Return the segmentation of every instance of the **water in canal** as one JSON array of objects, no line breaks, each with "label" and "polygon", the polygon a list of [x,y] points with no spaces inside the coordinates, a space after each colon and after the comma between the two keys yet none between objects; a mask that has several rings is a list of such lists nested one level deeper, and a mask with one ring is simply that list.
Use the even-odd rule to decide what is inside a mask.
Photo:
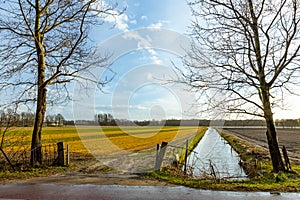
[{"label": "water in canal", "polygon": [[191,153],[188,159],[188,165],[191,170],[194,177],[212,177],[220,179],[246,179],[246,175],[243,169],[239,164],[240,160],[239,156],[223,138],[219,134],[214,128],[209,128],[197,146],[194,150],[194,153]]}]

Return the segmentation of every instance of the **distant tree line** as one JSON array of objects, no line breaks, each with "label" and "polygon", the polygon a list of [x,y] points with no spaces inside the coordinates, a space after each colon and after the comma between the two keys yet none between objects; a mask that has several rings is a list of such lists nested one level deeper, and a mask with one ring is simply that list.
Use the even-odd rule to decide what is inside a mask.
[{"label": "distant tree line", "polygon": [[[265,121],[256,119],[236,120],[213,120],[195,119],[181,120],[177,119],[157,120],[144,120],[140,121],[136,120],[118,119],[114,119],[113,115],[109,113],[102,113],[94,116],[94,121],[82,120],[74,122],[78,125],[90,125],[113,126],[117,126],[115,125],[124,126],[162,126],[160,125],[169,126],[208,126],[212,124],[219,124],[225,126],[266,126]],[[300,127],[300,119],[281,119],[275,121],[277,126],[277,127],[290,128],[296,127]]]},{"label": "distant tree line", "polygon": [[299,127],[300,125],[300,119],[281,119],[279,120],[275,120],[275,123],[277,127],[288,128],[292,128]]},{"label": "distant tree line", "polygon": [[[0,126],[8,126],[8,125],[12,126],[27,127],[31,127],[34,125],[35,117],[35,113],[29,112],[24,112],[18,113],[13,110],[9,109],[5,111],[1,110],[0,113]],[[66,125],[69,123],[74,126],[74,123],[66,121],[62,114],[55,114],[53,115],[48,115],[45,117],[44,126],[61,126]]]},{"label": "distant tree line", "polygon": [[[144,120],[140,121],[136,120],[120,119],[114,119],[114,117],[109,113],[102,113],[94,116],[95,123],[102,126],[117,126],[115,125],[124,126],[152,126],[158,126],[164,124],[162,121],[156,120]],[[78,124],[81,122],[77,121],[76,120],[76,124]]]},{"label": "distant tree line", "polygon": [[[215,120],[215,121],[200,119],[201,120],[196,119],[182,120],[177,119],[157,120],[141,120],[115,119],[112,114],[108,113],[101,113],[95,115],[93,120],[67,120],[60,114],[46,115],[44,122],[44,126],[49,126],[80,125],[93,126],[97,125],[106,126],[166,126],[209,126],[212,124],[219,124],[225,126],[265,126],[265,120],[256,120],[252,119],[246,120],[229,120],[221,121]],[[9,109],[5,111],[1,110],[0,113],[0,126],[6,126],[10,124],[14,126],[25,127],[32,127],[34,124],[35,114],[30,112],[25,112],[17,113]],[[280,119],[275,121],[276,127],[289,128],[300,127],[300,119]]]},{"label": "distant tree line", "polygon": [[44,124],[47,126],[61,126],[65,125],[65,121],[64,117],[60,114],[55,114],[57,115],[47,115],[45,119]]}]

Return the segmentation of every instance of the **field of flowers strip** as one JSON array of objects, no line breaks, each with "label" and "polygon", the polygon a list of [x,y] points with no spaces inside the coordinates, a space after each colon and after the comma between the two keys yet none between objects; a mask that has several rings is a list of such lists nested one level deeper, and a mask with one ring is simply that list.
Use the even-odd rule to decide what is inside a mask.
[{"label": "field of flowers strip", "polygon": [[[133,152],[150,148],[155,147],[155,145],[164,141],[168,142],[172,140],[178,140],[190,137],[203,129],[205,127],[151,127],[153,126],[145,127],[118,127],[80,126],[70,126],[66,127],[44,127],[42,137],[42,144],[53,144],[61,141],[70,146],[70,151],[74,153],[83,154],[90,154],[89,150],[93,149],[99,153],[111,153],[117,148],[128,151]],[[32,127],[27,127],[23,128],[17,127],[19,128],[14,128],[5,136],[4,149],[11,150],[29,149],[31,140],[31,135]],[[88,145],[88,150],[85,146]]]}]

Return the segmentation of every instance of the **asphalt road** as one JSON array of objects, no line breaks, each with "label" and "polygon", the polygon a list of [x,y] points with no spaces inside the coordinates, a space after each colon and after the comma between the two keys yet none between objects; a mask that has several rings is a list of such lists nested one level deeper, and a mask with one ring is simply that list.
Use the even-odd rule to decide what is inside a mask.
[{"label": "asphalt road", "polygon": [[90,184],[80,185],[69,185],[47,184],[9,184],[7,185],[0,185],[0,199],[39,199],[37,200],[46,199],[52,200],[61,199],[70,199],[74,200],[79,199],[86,199],[90,200],[97,199],[109,200],[116,199],[152,199],[186,199],[190,200],[194,199],[201,200],[212,200],[217,199],[230,200],[237,199],[250,200],[256,199],[263,200],[300,199],[300,193],[291,193],[271,194],[267,192],[239,192],[217,191],[202,190],[189,188],[180,186],[181,187],[151,186],[131,186],[109,185],[94,185]]}]

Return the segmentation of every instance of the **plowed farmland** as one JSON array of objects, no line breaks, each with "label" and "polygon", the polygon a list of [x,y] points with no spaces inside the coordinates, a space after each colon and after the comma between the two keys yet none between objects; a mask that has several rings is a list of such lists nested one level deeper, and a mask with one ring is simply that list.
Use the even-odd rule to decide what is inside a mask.
[{"label": "plowed farmland", "polygon": [[[295,161],[300,162],[300,129],[297,128],[289,129],[278,128],[277,131],[278,138],[280,149],[284,145],[286,148],[288,152],[290,157]],[[244,128],[225,128],[225,130],[233,134],[250,142],[255,145],[261,146],[265,148],[269,147],[267,146],[266,129],[260,128],[248,128],[242,127]]]}]

